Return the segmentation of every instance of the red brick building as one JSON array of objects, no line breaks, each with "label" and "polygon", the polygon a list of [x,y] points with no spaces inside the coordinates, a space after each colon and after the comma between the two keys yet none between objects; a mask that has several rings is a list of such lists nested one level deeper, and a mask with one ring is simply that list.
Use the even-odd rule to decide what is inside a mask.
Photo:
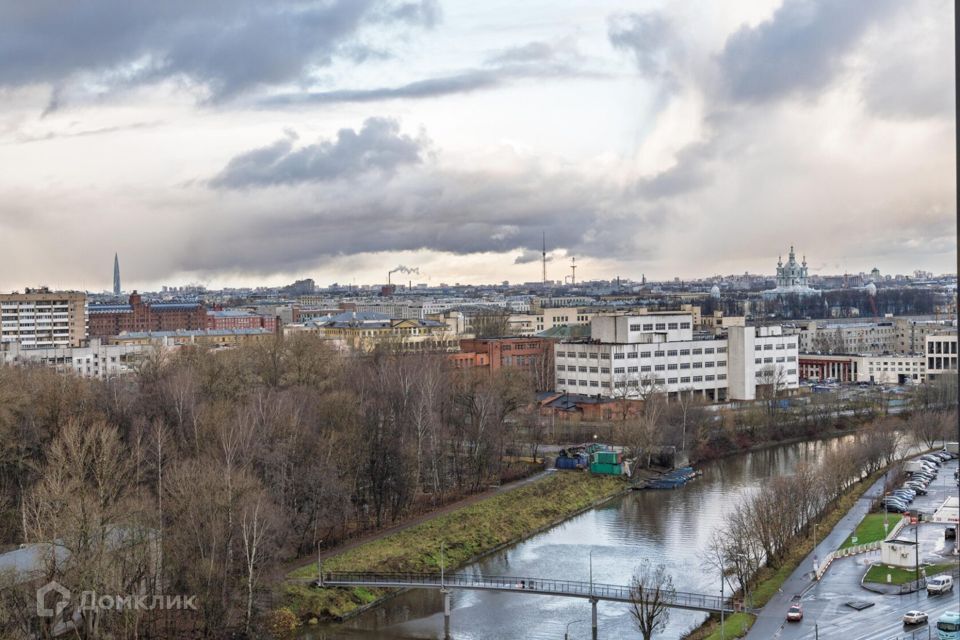
[{"label": "red brick building", "polygon": [[226,310],[215,310],[207,312],[207,329],[264,329],[275,333],[277,329],[277,316],[259,314],[243,309],[228,309]]},{"label": "red brick building", "polygon": [[842,383],[855,382],[858,378],[858,369],[857,365],[858,359],[854,356],[846,355],[800,354],[798,359],[799,379],[824,381],[830,379]]},{"label": "red brick building", "polygon": [[89,305],[88,310],[88,334],[92,337],[116,336],[122,332],[171,331],[183,329],[190,330],[207,329],[207,317],[206,310],[202,304],[196,302],[156,303],[144,303],[140,295],[135,290],[129,297],[129,303],[125,305]]},{"label": "red brick building", "polygon": [[486,369],[492,372],[505,368],[521,368],[530,371],[533,376],[538,389],[548,389],[553,387],[554,376],[553,365],[553,345],[556,340],[534,337],[504,337],[500,338],[477,338],[460,340],[460,352],[453,353],[448,356],[454,367],[462,369]]}]

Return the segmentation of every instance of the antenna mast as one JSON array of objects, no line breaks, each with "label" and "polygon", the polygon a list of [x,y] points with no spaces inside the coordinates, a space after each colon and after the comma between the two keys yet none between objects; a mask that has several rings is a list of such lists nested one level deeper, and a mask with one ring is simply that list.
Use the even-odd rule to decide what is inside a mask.
[{"label": "antenna mast", "polygon": [[543,232],[542,257],[542,278],[543,284],[545,287],[547,282],[546,265],[546,260],[545,237],[545,232]]}]

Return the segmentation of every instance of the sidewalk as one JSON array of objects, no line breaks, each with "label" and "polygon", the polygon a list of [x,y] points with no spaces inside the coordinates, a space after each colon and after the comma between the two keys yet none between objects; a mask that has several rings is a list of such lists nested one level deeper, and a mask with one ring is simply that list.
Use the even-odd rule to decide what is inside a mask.
[{"label": "sidewalk", "polygon": [[783,584],[781,589],[766,605],[761,611],[746,638],[750,640],[769,640],[778,636],[780,630],[785,623],[785,616],[794,595],[802,594],[814,584],[813,577],[814,558],[821,558],[840,547],[868,512],[872,501],[881,495],[886,476],[884,475],[867,490],[827,536],[819,540],[816,548],[801,563]]}]

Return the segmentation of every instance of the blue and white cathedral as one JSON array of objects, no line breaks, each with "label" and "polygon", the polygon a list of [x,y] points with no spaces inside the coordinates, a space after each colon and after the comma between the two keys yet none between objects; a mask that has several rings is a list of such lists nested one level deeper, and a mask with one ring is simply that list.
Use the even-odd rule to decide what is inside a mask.
[{"label": "blue and white cathedral", "polygon": [[787,263],[783,264],[782,255],[778,260],[776,275],[776,289],[763,291],[765,297],[771,298],[781,295],[788,295],[793,294],[802,296],[815,295],[820,295],[821,291],[811,288],[808,284],[808,270],[807,263],[804,257],[801,263],[797,263],[794,249],[791,245]]}]

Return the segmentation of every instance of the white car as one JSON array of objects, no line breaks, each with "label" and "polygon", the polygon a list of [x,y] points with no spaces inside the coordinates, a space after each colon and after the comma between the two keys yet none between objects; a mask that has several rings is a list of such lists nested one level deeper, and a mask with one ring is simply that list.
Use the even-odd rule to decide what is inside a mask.
[{"label": "white car", "polygon": [[928,615],[924,612],[917,610],[909,611],[903,616],[903,623],[906,625],[910,625],[926,623],[928,620]]}]

